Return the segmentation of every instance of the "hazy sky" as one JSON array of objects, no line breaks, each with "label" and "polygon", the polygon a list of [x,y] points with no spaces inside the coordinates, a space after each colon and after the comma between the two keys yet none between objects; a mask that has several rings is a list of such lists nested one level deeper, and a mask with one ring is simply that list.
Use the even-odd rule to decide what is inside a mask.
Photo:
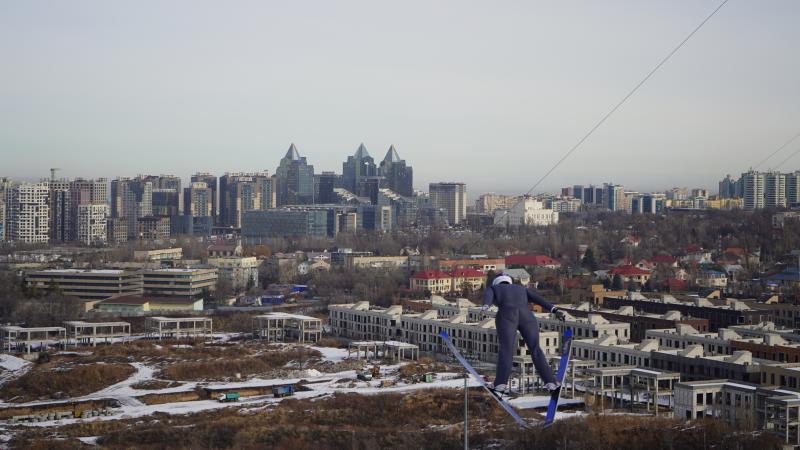
[{"label": "hazy sky", "polygon": [[[0,174],[19,178],[48,176],[48,167],[59,167],[64,177],[132,176],[138,173],[172,173],[185,177],[195,171],[274,170],[291,142],[321,171],[341,171],[341,162],[363,142],[378,161],[391,143],[415,169],[415,187],[426,189],[430,181],[465,181],[471,198],[484,191],[524,192],[665,55],[719,4],[719,0],[496,2],[478,1],[289,1],[6,1],[0,2]],[[553,190],[565,184],[615,182],[643,191],[682,185],[712,187],[727,173],[741,173],[800,131],[800,2],[793,0],[731,0],[699,33],[537,191]],[[800,139],[762,167],[778,163],[800,147]],[[800,169],[800,154],[781,170]]]}]

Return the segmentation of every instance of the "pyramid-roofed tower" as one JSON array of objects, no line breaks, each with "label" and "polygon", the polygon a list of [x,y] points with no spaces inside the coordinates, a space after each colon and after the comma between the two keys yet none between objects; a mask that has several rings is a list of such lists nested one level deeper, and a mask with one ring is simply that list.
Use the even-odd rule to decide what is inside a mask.
[{"label": "pyramid-roofed tower", "polygon": [[382,162],[398,163],[402,161],[399,156],[394,146],[392,145],[391,145],[385,156]]},{"label": "pyramid-roofed tower", "polygon": [[285,156],[285,158],[287,158],[293,161],[296,161],[300,159],[300,156],[294,143],[291,143],[291,144]]}]

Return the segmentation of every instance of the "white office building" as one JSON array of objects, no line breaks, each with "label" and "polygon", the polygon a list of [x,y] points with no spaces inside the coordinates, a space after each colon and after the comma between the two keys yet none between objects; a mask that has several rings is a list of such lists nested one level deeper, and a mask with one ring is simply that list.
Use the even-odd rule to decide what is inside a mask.
[{"label": "white office building", "polygon": [[515,203],[510,209],[499,209],[494,212],[494,224],[498,226],[546,226],[558,223],[559,213],[550,208],[546,208],[542,201],[530,197],[526,197]]}]

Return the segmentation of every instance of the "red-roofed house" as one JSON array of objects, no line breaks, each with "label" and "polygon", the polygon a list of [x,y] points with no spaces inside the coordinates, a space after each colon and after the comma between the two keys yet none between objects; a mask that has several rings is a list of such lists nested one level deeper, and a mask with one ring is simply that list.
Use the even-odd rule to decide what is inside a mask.
[{"label": "red-roofed house", "polygon": [[453,291],[460,291],[466,288],[467,289],[475,291],[483,287],[486,278],[486,274],[479,270],[471,268],[464,268],[462,269],[454,269],[450,274],[452,279],[451,284]]},{"label": "red-roofed house", "polygon": [[627,283],[631,281],[635,283],[643,284],[647,282],[651,275],[649,271],[643,270],[634,266],[622,266],[611,269],[609,272],[609,276],[613,277],[616,275],[620,275],[622,281]]},{"label": "red-roofed house", "polygon": [[538,268],[557,269],[561,267],[560,261],[544,255],[510,255],[505,257],[506,266],[520,266]]},{"label": "red-roofed house", "polygon": [[414,273],[410,279],[410,286],[411,290],[420,291],[428,291],[433,294],[448,293],[452,291],[452,278],[450,274],[437,270],[427,270]]},{"label": "red-roofed house", "polygon": [[657,265],[662,265],[672,267],[677,267],[678,263],[677,259],[672,256],[668,255],[656,255],[649,259],[653,263]]},{"label": "red-roofed house", "polygon": [[684,280],[680,280],[675,278],[671,278],[667,280],[667,285],[669,292],[681,292],[686,291],[687,287],[687,282]]}]

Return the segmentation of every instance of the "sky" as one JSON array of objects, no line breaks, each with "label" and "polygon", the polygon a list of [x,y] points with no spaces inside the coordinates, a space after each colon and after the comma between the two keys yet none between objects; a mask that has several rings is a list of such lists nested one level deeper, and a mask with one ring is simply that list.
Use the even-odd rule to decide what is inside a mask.
[{"label": "sky", "polygon": [[[27,0],[0,2],[0,176],[31,180],[49,176],[49,167],[59,167],[61,177],[112,177],[171,173],[185,178],[197,171],[274,171],[292,141],[317,169],[341,172],[341,164],[363,142],[375,160],[382,160],[390,144],[414,167],[416,188],[425,190],[431,181],[464,181],[471,198],[485,192],[524,193],[614,105],[719,4],[720,0],[600,1],[280,1],[141,0],[136,2]],[[675,186],[704,187],[715,192],[718,179],[747,170],[800,131],[800,61],[798,57],[800,2],[793,0],[729,1],[650,81],[535,190],[553,192],[566,185],[612,182],[640,191],[661,190]],[[758,168],[766,170],[800,149],[800,139]],[[779,169],[789,172],[800,168],[800,154]]]}]

